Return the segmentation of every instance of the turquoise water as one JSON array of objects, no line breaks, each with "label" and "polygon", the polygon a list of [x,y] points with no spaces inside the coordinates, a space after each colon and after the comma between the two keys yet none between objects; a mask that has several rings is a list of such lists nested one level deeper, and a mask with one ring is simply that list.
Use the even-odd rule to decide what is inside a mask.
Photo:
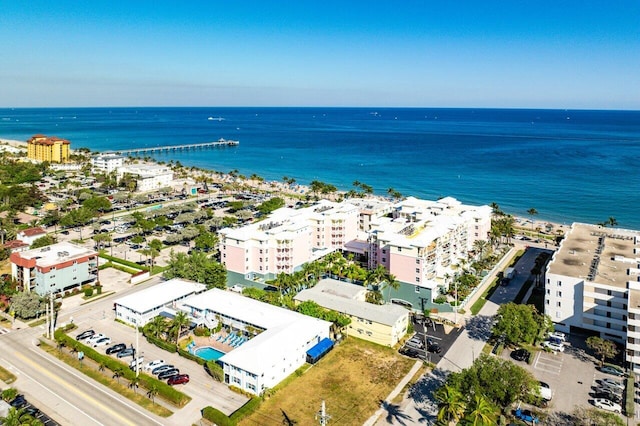
[{"label": "turquoise water", "polygon": [[[212,108],[106,108],[0,109],[0,137],[23,140],[39,133],[70,139],[73,148],[84,147],[97,151],[214,141],[220,138],[240,140],[238,147],[158,154],[153,157],[160,161],[179,161],[183,164],[225,172],[236,169],[246,176],[256,174],[270,180],[289,176],[306,185],[316,179],[348,191],[356,180],[372,186],[377,194],[385,194],[390,187],[404,194],[430,199],[451,195],[468,204],[497,204],[506,212],[526,217],[530,207],[538,211],[537,219],[569,223],[576,221],[596,223],[615,217],[620,227],[640,229],[640,217],[637,213],[637,193],[640,186],[640,111],[531,110],[519,109],[344,108]],[[221,122],[207,117],[223,117]]]},{"label": "turquoise water", "polygon": [[225,353],[217,350],[212,347],[200,347],[195,350],[194,353],[197,356],[208,361],[213,360],[217,360],[222,357]]}]

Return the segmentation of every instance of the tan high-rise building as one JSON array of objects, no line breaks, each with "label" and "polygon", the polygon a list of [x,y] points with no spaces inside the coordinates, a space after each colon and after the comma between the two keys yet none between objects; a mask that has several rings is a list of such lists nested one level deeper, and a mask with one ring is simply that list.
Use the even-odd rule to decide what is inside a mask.
[{"label": "tan high-rise building", "polygon": [[28,158],[40,161],[46,161],[54,163],[64,163],[69,161],[70,145],[70,141],[56,137],[49,137],[39,134],[33,136],[27,141],[28,147]]}]

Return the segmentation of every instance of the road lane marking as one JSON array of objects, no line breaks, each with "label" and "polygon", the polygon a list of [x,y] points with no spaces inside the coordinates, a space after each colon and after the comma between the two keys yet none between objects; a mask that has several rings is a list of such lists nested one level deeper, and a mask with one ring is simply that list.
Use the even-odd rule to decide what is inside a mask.
[{"label": "road lane marking", "polygon": [[[48,392],[55,396],[76,410],[83,414],[87,417],[92,420],[99,425],[104,425],[96,419],[92,417],[88,414],[80,409],[75,405],[70,402],[61,396],[42,384],[36,379],[25,372],[21,371],[20,369],[15,366],[11,365],[9,361],[2,359],[3,363],[8,363],[14,369],[22,375],[28,378]],[[23,360],[27,358],[17,352],[16,352]],[[43,369],[36,364],[35,364],[38,368]]]},{"label": "road lane marking", "polygon": [[[93,387],[97,390],[110,397],[121,404],[126,406],[132,410],[145,417],[154,423],[158,425],[163,426],[164,424],[156,420],[140,410],[134,406],[130,405],[127,401],[119,398],[111,394],[106,391],[100,386],[96,385],[96,382],[92,380],[87,380],[83,374],[78,374],[77,370],[68,368],[66,364],[59,360],[59,363],[55,363],[57,366],[62,369],[66,371],[70,374],[83,381]],[[40,349],[29,348],[30,350],[42,358],[54,364],[54,362],[43,354]],[[54,361],[57,358],[53,358]]]}]

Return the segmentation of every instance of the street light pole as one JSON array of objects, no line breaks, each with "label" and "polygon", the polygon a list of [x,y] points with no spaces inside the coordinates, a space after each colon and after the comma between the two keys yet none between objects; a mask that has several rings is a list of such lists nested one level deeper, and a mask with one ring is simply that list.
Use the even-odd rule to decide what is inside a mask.
[{"label": "street light pole", "polygon": [[135,331],[136,329],[136,347],[135,351],[134,362],[136,362],[136,379],[139,375],[139,367],[140,363],[138,362],[139,354],[139,332],[137,322],[136,320]]}]

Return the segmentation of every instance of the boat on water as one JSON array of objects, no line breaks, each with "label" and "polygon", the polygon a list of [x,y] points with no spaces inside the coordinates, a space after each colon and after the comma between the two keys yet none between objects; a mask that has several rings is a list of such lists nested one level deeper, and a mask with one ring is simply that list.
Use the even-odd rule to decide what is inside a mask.
[{"label": "boat on water", "polygon": [[223,121],[226,119],[222,117],[210,117],[212,116],[208,117],[208,120],[211,121]]}]

